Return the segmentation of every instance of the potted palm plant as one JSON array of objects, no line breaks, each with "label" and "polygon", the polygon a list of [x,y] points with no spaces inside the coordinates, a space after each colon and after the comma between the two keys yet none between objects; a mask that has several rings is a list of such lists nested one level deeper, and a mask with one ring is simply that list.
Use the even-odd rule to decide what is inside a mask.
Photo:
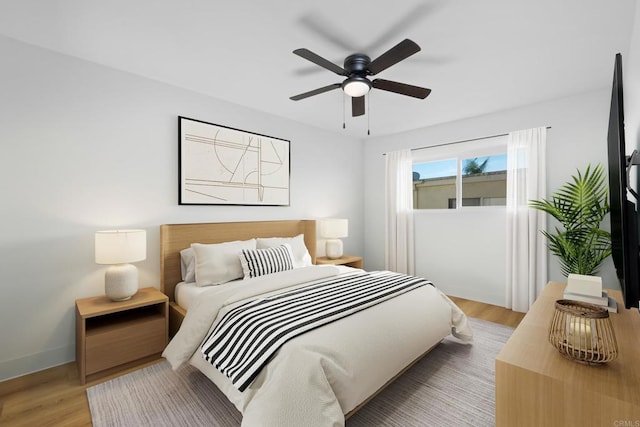
[{"label": "potted palm plant", "polygon": [[545,212],[553,217],[561,224],[562,228],[556,227],[554,232],[541,231],[547,239],[547,246],[552,253],[559,257],[562,272],[566,277],[571,273],[586,275],[596,275],[603,262],[611,253],[611,234],[607,231],[600,228],[601,223],[610,209],[608,202],[608,192],[605,180],[605,172],[601,164],[597,164],[594,168],[589,164],[583,174],[578,170],[571,180],[560,187],[558,191],[553,194],[550,200],[536,200],[530,201],[530,207]]}]

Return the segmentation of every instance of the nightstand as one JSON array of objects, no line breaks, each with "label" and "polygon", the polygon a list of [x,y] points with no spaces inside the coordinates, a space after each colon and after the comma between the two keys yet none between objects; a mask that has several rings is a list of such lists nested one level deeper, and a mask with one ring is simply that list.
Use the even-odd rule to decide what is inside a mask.
[{"label": "nightstand", "polygon": [[363,258],[359,256],[344,255],[340,258],[336,259],[330,259],[326,257],[316,257],[316,265],[327,264],[340,265],[344,265],[355,268],[363,269]]},{"label": "nightstand", "polygon": [[141,289],[128,301],[115,302],[104,296],[93,297],[76,300],[76,359],[82,384],[95,379],[159,357],[168,343],[168,297],[156,289],[150,287]]}]

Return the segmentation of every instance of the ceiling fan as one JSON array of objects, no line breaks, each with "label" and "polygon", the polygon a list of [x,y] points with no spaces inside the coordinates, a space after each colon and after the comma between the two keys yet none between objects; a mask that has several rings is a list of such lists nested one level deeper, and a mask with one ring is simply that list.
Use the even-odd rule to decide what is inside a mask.
[{"label": "ceiling fan", "polygon": [[296,101],[339,88],[352,98],[352,117],[364,115],[365,111],[365,95],[373,88],[379,89],[417,98],[424,99],[431,93],[430,89],[383,79],[375,79],[371,81],[367,76],[375,75],[397,63],[420,51],[420,47],[410,39],[405,39],[372,61],[367,55],[358,53],[347,56],[344,61],[344,68],[337,65],[304,48],[294,50],[293,53],[339,75],[347,77],[342,83],[336,83],[307,92],[290,97],[290,99]]}]

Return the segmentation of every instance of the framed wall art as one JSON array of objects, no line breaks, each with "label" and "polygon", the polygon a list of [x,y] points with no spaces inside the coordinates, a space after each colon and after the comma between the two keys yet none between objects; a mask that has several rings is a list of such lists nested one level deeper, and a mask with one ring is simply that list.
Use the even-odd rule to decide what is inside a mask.
[{"label": "framed wall art", "polygon": [[290,141],[236,129],[179,116],[179,205],[247,205],[288,206],[290,202]]}]

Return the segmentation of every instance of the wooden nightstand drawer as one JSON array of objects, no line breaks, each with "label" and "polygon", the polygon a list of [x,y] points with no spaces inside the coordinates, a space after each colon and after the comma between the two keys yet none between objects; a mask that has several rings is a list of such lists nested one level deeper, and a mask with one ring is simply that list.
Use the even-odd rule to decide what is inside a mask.
[{"label": "wooden nightstand drawer", "polygon": [[86,340],[86,371],[87,375],[158,353],[162,352],[166,344],[166,319],[158,315],[156,318],[144,319],[130,326],[114,328],[96,333],[88,334]]},{"label": "wooden nightstand drawer", "polygon": [[76,300],[76,358],[79,370],[81,383],[85,384],[87,380],[92,380],[157,357],[161,354],[168,341],[168,297],[154,288],[142,288],[130,300],[118,302],[111,301],[105,296],[100,296]]}]

